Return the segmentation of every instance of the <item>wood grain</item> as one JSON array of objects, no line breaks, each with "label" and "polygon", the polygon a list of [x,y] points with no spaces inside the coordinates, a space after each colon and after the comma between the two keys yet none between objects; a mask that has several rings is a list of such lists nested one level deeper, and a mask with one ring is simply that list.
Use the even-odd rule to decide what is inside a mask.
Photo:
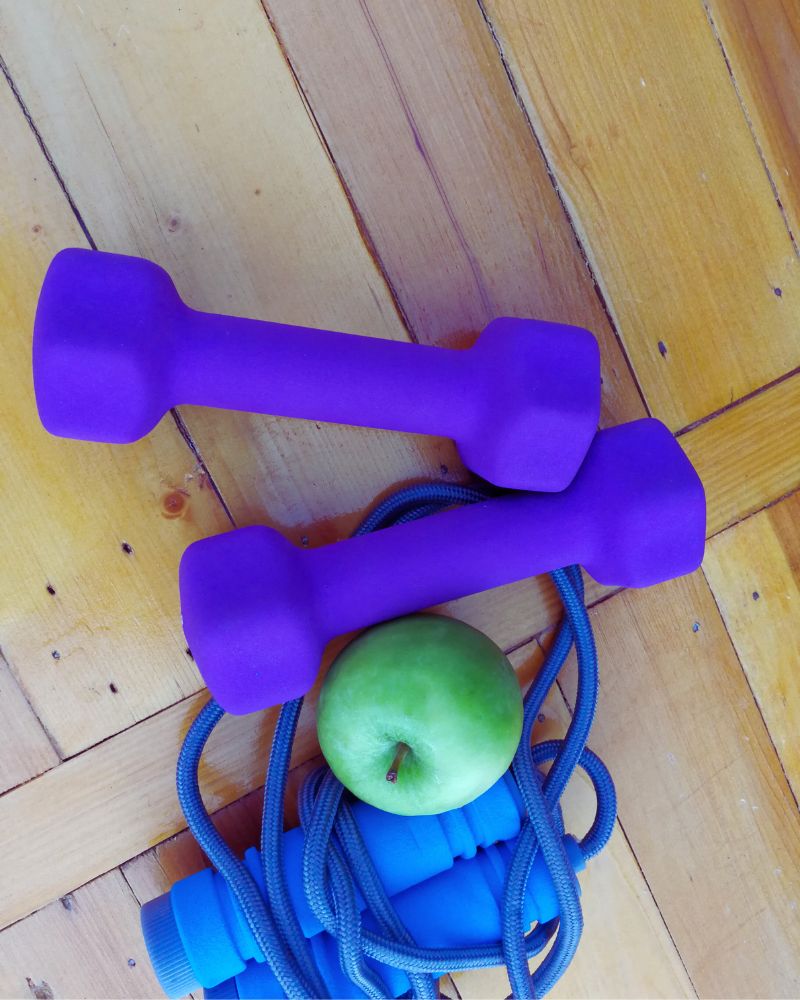
[{"label": "wood grain", "polygon": [[37,775],[59,763],[60,759],[45,730],[31,708],[20,687],[9,668],[4,656],[0,652],[0,793]]},{"label": "wood grain", "polygon": [[800,798],[800,685],[797,680],[800,675],[800,493],[791,497],[718,535],[710,542],[704,563],[704,570],[748,680],[796,798]]},{"label": "wood grain", "polygon": [[[0,797],[0,882],[2,886],[0,926],[6,925],[127,860],[183,828],[184,823],[174,788],[174,762],[187,727],[207,697],[203,694],[185,700]],[[262,781],[275,712],[224,720],[211,741],[201,779],[205,800],[212,810],[236,799]],[[308,759],[318,752],[308,732],[314,729],[311,706],[295,746],[295,761]]]},{"label": "wood grain", "polygon": [[800,376],[794,375],[679,437],[679,441],[698,471],[705,486],[708,508],[707,535],[711,535],[756,511],[800,486]]},{"label": "wood grain", "polygon": [[[699,996],[752,997],[794,997],[800,989],[800,925],[797,915],[800,890],[800,816],[706,581],[700,571],[656,588],[623,592],[592,611],[601,666],[600,700],[590,745],[608,764],[618,789],[620,821]],[[566,673],[568,699],[573,699],[574,663]]]},{"label": "wood grain", "polygon": [[0,951],[0,996],[8,998],[98,997],[111,998],[160,996],[161,991],[148,959],[139,927],[139,905],[121,873],[116,870],[53,903],[2,933]]},{"label": "wood grain", "polygon": [[800,190],[797,185],[800,174],[800,9],[794,0],[774,0],[768,3],[749,3],[745,0],[704,0],[712,18],[769,172],[796,240],[800,234]]},{"label": "wood grain", "polygon": [[578,7],[532,0],[487,0],[484,6],[561,191],[618,324],[622,339],[652,412],[675,430],[719,409],[794,368],[800,360],[800,331],[792,304],[800,298],[798,262],[718,46],[701,4],[672,0],[656,3],[620,4],[612,0],[586,0]]},{"label": "wood grain", "polygon": [[471,0],[439,5],[416,2],[397,5],[339,0],[269,0],[264,4],[414,335],[426,343],[462,344],[498,315],[528,316],[586,326],[599,337],[603,361],[604,395],[603,422],[615,423],[641,416],[644,410],[617,340],[598,299],[572,231],[548,176],[547,168],[513,92],[478,5]]},{"label": "wood grain", "polygon": [[[603,853],[591,861],[580,877],[585,926],[578,953],[563,978],[548,996],[559,998],[592,998],[600,996],[636,999],[646,997],[694,997],[694,991],[633,853],[618,823],[611,840]],[[579,837],[590,827],[594,814],[595,799],[590,785],[579,772],[571,781],[562,800],[567,831]],[[505,967],[455,974],[453,978],[459,993],[464,999],[507,996],[510,990]],[[563,736],[569,721],[569,712],[557,687],[547,699],[533,735],[534,742]],[[541,659],[538,646],[527,645],[511,656],[519,673],[532,678]]]},{"label": "wood grain", "polygon": [[[167,891],[177,881],[208,867],[208,861],[189,831],[186,829],[123,865],[121,871],[141,904]],[[263,788],[258,788],[214,813],[214,824],[233,851],[242,856],[249,847],[259,846],[263,803]],[[300,787],[309,773],[324,763],[324,759],[318,755],[289,770],[285,808],[285,829],[299,825],[297,798]]]},{"label": "wood grain", "polygon": [[[0,543],[7,569],[0,577],[0,644],[11,671],[62,756],[70,755],[200,688],[199,677],[187,655],[179,621],[176,571],[180,553],[194,538],[229,527],[229,522],[170,417],[145,442],[121,448],[56,440],[44,431],[37,417],[31,377],[31,335],[34,309],[41,280],[50,257],[64,246],[86,242],[8,86],[0,88],[0,185],[4,196],[0,219],[0,333],[4,360],[0,370],[0,491],[4,498]],[[29,776],[48,762],[37,726],[22,721],[28,710],[22,707],[14,728],[2,730],[0,741],[17,741],[14,750],[2,750],[2,759],[29,758]],[[180,516],[171,516],[170,497],[180,500]]]}]

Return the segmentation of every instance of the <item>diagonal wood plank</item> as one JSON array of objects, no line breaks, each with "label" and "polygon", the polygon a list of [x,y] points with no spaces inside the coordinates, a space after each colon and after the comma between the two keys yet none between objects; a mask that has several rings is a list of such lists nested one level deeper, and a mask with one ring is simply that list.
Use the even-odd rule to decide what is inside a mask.
[{"label": "diagonal wood plank", "polygon": [[396,5],[319,0],[265,0],[265,6],[414,334],[425,342],[462,343],[498,314],[529,316],[587,326],[599,337],[604,362],[604,422],[617,423],[643,414],[643,408],[618,342],[602,308],[536,143],[519,106],[475,0],[443,5],[416,3]]},{"label": "diagonal wood plank", "polygon": [[56,997],[157,997],[161,991],[149,962],[139,928],[139,905],[121,873],[116,870],[53,903],[0,934],[0,997],[29,997],[46,1000]]},{"label": "diagonal wood plank", "polygon": [[[174,762],[185,731],[207,696],[198,695],[181,702],[0,797],[0,881],[2,885],[0,926],[4,926],[164,840],[185,826],[174,788]],[[217,809],[261,783],[275,711],[235,719],[228,716],[210,743],[201,779],[208,808]],[[295,746],[295,761],[306,760],[318,752],[313,736],[313,713],[310,704]]]},{"label": "diagonal wood plank", "polygon": [[60,759],[46,732],[25,698],[4,657],[0,651],[0,793],[37,775],[59,763]]},{"label": "diagonal wood plank", "polygon": [[800,356],[800,332],[792,305],[800,295],[799,265],[724,62],[701,4],[675,0],[627,5],[610,0],[587,0],[578,6],[514,0],[486,0],[484,7],[614,315],[645,396],[654,414],[678,430],[797,367]]},{"label": "diagonal wood plank", "polygon": [[[800,923],[796,914],[800,892],[800,816],[708,586],[700,572],[656,588],[621,593],[592,611],[601,665],[600,699],[591,744],[610,768],[618,789],[620,820],[699,996],[753,997],[793,997],[800,988]],[[574,663],[566,673],[568,699],[573,699]]]},{"label": "diagonal wood plank", "polygon": [[[50,256],[65,245],[84,243],[84,238],[7,84],[0,85],[0,180],[4,205],[0,220],[0,332],[3,348],[0,390],[0,489],[5,499],[0,538],[6,569],[0,577],[0,645],[15,677],[62,755],[67,755],[133,723],[200,687],[196,671],[186,654],[178,616],[178,598],[175,576],[180,552],[196,537],[227,528],[227,519],[196,460],[169,417],[148,440],[124,449],[59,441],[46,434],[37,420],[31,376],[31,327],[38,289]],[[15,728],[3,730],[0,740],[19,739],[18,748],[1,752],[8,763],[16,752],[29,760],[28,776],[52,761],[35,726],[23,725],[21,715]],[[174,516],[174,499],[179,502],[180,516]]]},{"label": "diagonal wood plank", "polygon": [[800,19],[800,9],[794,0],[774,0],[770,3],[748,3],[744,0],[703,0],[724,48],[735,81],[795,239],[800,235],[800,192],[796,181],[800,175]]},{"label": "diagonal wood plank", "polygon": [[710,542],[704,565],[705,573],[796,798],[800,798],[800,686],[797,682],[800,661],[800,493],[791,497],[718,535]]},{"label": "diagonal wood plank", "polygon": [[705,486],[708,506],[707,532],[709,536],[756,511],[800,486],[800,375],[793,375],[681,436],[680,443],[697,469]]}]

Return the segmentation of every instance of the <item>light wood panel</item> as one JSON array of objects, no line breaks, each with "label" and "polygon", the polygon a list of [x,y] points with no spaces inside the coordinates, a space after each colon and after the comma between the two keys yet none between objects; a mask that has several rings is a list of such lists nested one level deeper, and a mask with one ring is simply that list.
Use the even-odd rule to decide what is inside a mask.
[{"label": "light wood panel", "polygon": [[[656,588],[624,592],[592,611],[601,665],[600,699],[591,744],[609,766],[618,787],[620,820],[699,996],[752,997],[794,997],[800,989],[800,816],[706,581],[699,572]],[[568,698],[573,698],[574,666],[566,673]]]},{"label": "light wood panel", "polygon": [[702,4],[673,0],[656,3],[621,4],[613,0],[585,0],[577,5],[547,3],[542,0],[487,0],[484,6],[521,95],[608,300],[646,398],[654,413],[675,430],[719,409],[799,365],[800,333],[793,304],[800,296],[797,259]]},{"label": "light wood panel", "polygon": [[796,239],[800,236],[800,94],[800,8],[795,0],[774,0],[752,3],[742,0],[704,0],[731,66],[731,70],[774,184]]},{"label": "light wood panel", "polygon": [[[4,926],[171,836],[185,826],[175,793],[174,764],[185,731],[207,696],[199,694],[170,708],[10,792],[0,799],[0,882],[2,886],[0,926]],[[228,716],[212,739],[201,778],[205,799],[210,809],[217,809],[257,786],[263,779],[275,712],[236,718]],[[294,761],[299,762],[318,752],[313,734],[313,711],[310,704],[295,744]]]},{"label": "light wood panel", "polygon": [[338,0],[267,0],[265,6],[415,336],[426,342],[461,344],[497,315],[520,315],[587,326],[600,340],[604,369],[604,422],[619,422],[643,415],[643,407],[616,338],[605,315],[534,138],[517,103],[497,51],[475,0],[437,5],[416,1],[399,5]]},{"label": "light wood panel", "polygon": [[711,535],[754,512],[800,486],[800,376],[796,375],[762,392],[681,436],[680,443],[700,474],[706,491],[708,510],[707,534]]},{"label": "light wood panel", "polygon": [[[31,336],[36,297],[47,264],[57,249],[86,242],[7,84],[0,86],[0,184],[3,194],[0,222],[0,333],[4,360],[0,370],[0,489],[5,499],[0,534],[5,570],[0,576],[0,644],[13,674],[62,755],[72,754],[199,688],[199,678],[185,650],[178,614],[177,563],[186,544],[201,536],[230,526],[193,454],[169,417],[145,442],[121,448],[56,440],[43,430],[36,414],[31,375]],[[28,777],[53,761],[28,710],[12,690],[3,710],[15,714],[15,724],[0,731],[2,759],[27,761],[18,778]],[[180,516],[174,516],[174,497],[180,501]]]},{"label": "light wood panel", "polygon": [[0,652],[0,793],[58,764],[60,759],[47,734],[26,699],[11,671],[4,656]]},{"label": "light wood panel", "polygon": [[703,566],[732,640],[796,798],[800,797],[800,627],[800,493],[791,497],[718,535],[710,543]]},{"label": "light wood panel", "polygon": [[[189,831],[185,830],[123,865],[121,871],[141,904],[167,891],[177,881],[208,867],[208,861]],[[258,788],[214,813],[214,824],[233,851],[242,856],[249,847],[259,846],[263,803],[263,788]],[[320,754],[289,770],[285,808],[285,829],[299,825],[297,798],[300,787],[309,773],[325,762]]]},{"label": "light wood panel", "polygon": [[44,908],[35,914],[3,932],[0,947],[0,996],[10,998],[23,997],[50,1000],[54,997],[154,997],[163,995],[149,962],[139,928],[139,905],[119,871],[113,871]]}]

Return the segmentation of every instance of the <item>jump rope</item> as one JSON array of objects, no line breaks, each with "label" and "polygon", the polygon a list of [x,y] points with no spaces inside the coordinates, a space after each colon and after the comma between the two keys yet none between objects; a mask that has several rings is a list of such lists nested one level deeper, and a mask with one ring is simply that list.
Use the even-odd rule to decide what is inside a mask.
[{"label": "jump rope", "polygon": [[[577,878],[563,846],[564,824],[559,800],[577,767],[586,772],[596,795],[596,812],[591,828],[578,843],[586,861],[598,854],[610,839],[617,814],[614,783],[604,763],[586,746],[597,703],[598,667],[593,633],[584,602],[584,588],[580,568],[572,566],[550,573],[566,612],[548,655],[525,697],[522,734],[511,768],[526,811],[506,877],[502,908],[503,940],[465,948],[427,948],[415,942],[398,917],[365,848],[342,786],[327,766],[317,770],[306,779],[299,796],[300,818],[304,832],[303,885],[311,910],[326,930],[336,938],[342,968],[355,986],[373,999],[393,996],[368,958],[406,970],[411,984],[411,996],[431,1000],[437,996],[435,974],[506,964],[513,995],[522,999],[546,995],[565,972],[576,951],[584,925]],[[283,865],[284,803],[292,746],[303,701],[302,697],[282,705],[273,738],[266,780],[260,845],[266,898],[248,869],[218,833],[202,801],[197,772],[204,746],[226,712],[212,699],[195,718],[185,738],[177,764],[177,794],[191,834],[229,886],[270,968],[289,999],[323,997],[328,993],[292,906]],[[353,533],[357,536],[425,517],[452,506],[476,503],[496,495],[496,491],[434,483],[403,488],[380,503]],[[573,645],[577,652],[578,682],[573,714],[564,738],[531,745],[532,727]],[[561,916],[522,933],[522,906],[526,883],[538,851],[542,854],[556,891]],[[382,929],[379,935],[364,928],[356,897],[356,886]],[[527,964],[553,944],[532,975]],[[552,763],[546,777],[539,767]]]}]

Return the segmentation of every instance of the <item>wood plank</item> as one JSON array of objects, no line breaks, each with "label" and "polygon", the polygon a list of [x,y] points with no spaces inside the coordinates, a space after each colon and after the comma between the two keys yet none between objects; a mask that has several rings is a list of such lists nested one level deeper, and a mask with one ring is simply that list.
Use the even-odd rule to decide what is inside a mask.
[{"label": "wood plank", "polygon": [[[132,890],[141,904],[166,892],[175,882],[209,866],[209,862],[187,829],[122,865],[122,870]],[[263,804],[263,788],[258,788],[214,813],[214,824],[228,844],[237,854],[242,855],[250,847],[259,845]],[[300,786],[309,773],[325,762],[321,755],[317,755],[290,770],[285,805],[285,828],[299,825],[297,798]]]},{"label": "wood plank", "polygon": [[147,957],[139,926],[139,905],[121,873],[115,870],[53,903],[0,933],[0,997],[34,997],[38,1000],[50,1000],[54,997],[156,997],[162,994]]},{"label": "wood plank", "polygon": [[[699,996],[758,997],[796,996],[800,988],[800,924],[797,914],[800,886],[800,816],[708,586],[700,572],[656,588],[624,592],[592,611],[601,663],[600,699],[591,744],[610,768],[618,788],[620,820]],[[572,699],[574,664],[566,673],[568,698]]]},{"label": "wood plank", "polygon": [[710,536],[792,491],[800,485],[800,375],[795,375],[732,408],[681,436],[680,443],[697,469],[706,489],[708,508],[707,532]]},{"label": "wood plank", "polygon": [[[3,887],[0,911],[0,926],[7,925],[160,842],[185,827],[174,788],[174,765],[183,735],[206,698],[205,694],[191,697],[0,797],[0,883]],[[275,711],[243,717],[227,717],[211,742],[201,777],[206,803],[214,811],[261,783]],[[294,760],[299,762],[319,752],[312,738],[311,705],[295,746]]]},{"label": "wood plank", "polygon": [[796,682],[800,669],[800,529],[800,493],[795,495],[718,535],[710,542],[704,564],[704,569],[733,643],[796,798],[800,798],[800,685]]},{"label": "wood plank", "polygon": [[[48,435],[39,424],[31,381],[31,329],[38,290],[50,256],[63,247],[86,242],[11,92],[4,82],[0,91],[0,185],[4,193],[0,219],[0,337],[4,349],[0,377],[0,490],[5,498],[0,540],[7,570],[0,578],[0,645],[16,679],[62,756],[70,755],[199,688],[199,677],[187,656],[179,622],[176,571],[180,553],[194,538],[229,527],[229,522],[170,417],[146,441],[123,448],[60,441]],[[0,741],[20,740],[14,750],[0,750],[4,761],[28,757],[29,775],[51,762],[36,727],[25,724],[20,714],[15,729],[4,729]],[[169,505],[176,496],[182,505],[179,517]]]},{"label": "wood plank", "polygon": [[441,5],[418,3],[395,5],[319,0],[266,0],[266,9],[413,332],[423,342],[462,344],[498,314],[530,316],[592,328],[601,343],[604,368],[604,422],[616,423],[642,415],[643,407],[615,335],[602,308],[536,142],[519,107],[478,5],[470,0]]},{"label": "wood plank", "polygon": [[33,711],[11,671],[4,656],[0,653],[0,794],[58,764],[60,759],[45,730]]},{"label": "wood plank", "polygon": [[718,34],[771,177],[796,239],[800,234],[800,192],[796,182],[800,174],[800,10],[793,0],[780,0],[770,3],[748,3],[744,0],[704,0]]},{"label": "wood plank", "polygon": [[678,430],[797,367],[800,333],[792,305],[800,294],[798,263],[769,183],[702,4],[676,0],[628,5],[609,0],[587,0],[578,7],[535,0],[486,0],[485,10],[613,313],[652,413]]},{"label": "wood plank", "polygon": [[[409,338],[383,279],[364,242],[347,197],[311,121],[262,9],[251,0],[233,0],[223,6],[206,0],[190,4],[145,0],[122,11],[99,0],[79,4],[54,0],[35,9],[0,2],[0,39],[11,73],[91,233],[101,249],[142,254],[158,261],[172,273],[181,294],[196,308],[398,339]],[[452,445],[444,441],[260,416],[186,408],[184,417],[239,524],[268,519],[297,539],[328,540],[353,527],[359,512],[393,481],[438,476],[441,465],[460,470]]]}]

